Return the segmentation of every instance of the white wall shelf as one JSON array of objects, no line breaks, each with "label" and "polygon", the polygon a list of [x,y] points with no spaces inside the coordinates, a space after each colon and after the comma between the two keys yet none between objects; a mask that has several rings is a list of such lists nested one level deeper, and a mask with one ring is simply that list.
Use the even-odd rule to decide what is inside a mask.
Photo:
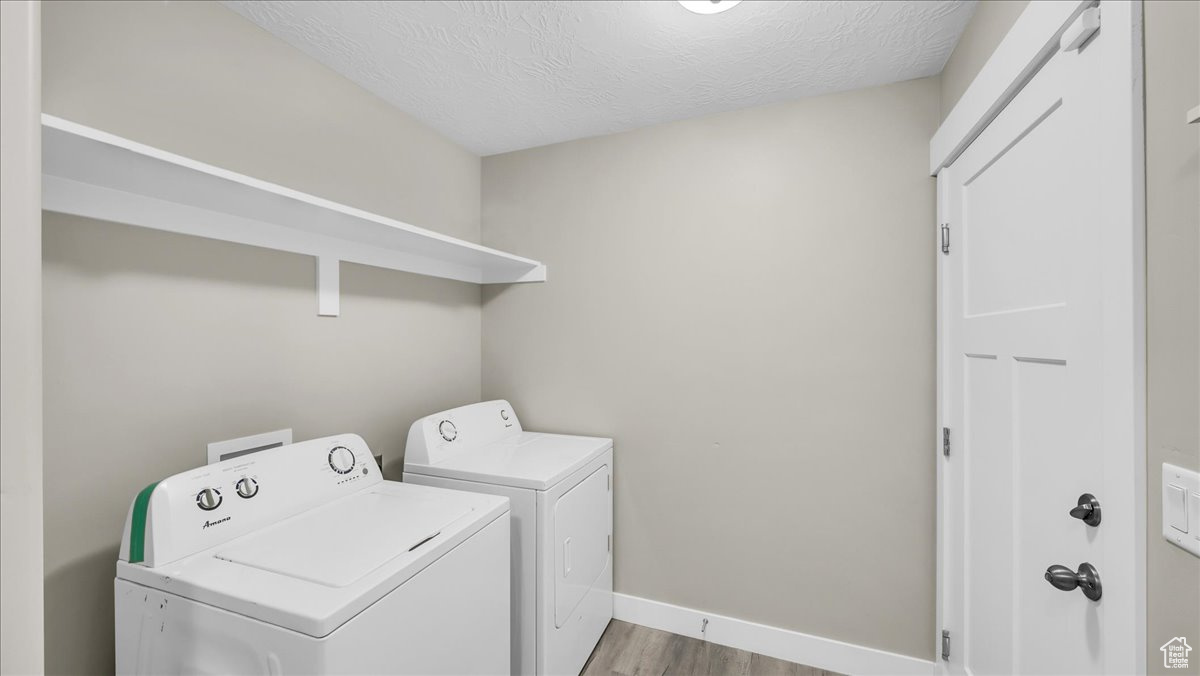
[{"label": "white wall shelf", "polygon": [[197,161],[49,115],[42,114],[43,206],[46,210],[314,256],[318,259],[319,315],[338,314],[338,260],[480,284],[546,281],[546,266],[537,261],[495,250]]}]

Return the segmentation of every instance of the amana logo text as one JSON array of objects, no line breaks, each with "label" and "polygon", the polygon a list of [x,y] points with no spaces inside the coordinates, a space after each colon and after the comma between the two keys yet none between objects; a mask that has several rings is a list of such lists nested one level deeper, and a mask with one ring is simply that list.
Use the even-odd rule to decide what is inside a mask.
[{"label": "amana logo text", "polygon": [[229,521],[231,519],[230,515],[225,517],[214,521],[208,521],[206,520],[202,527],[204,529]]}]

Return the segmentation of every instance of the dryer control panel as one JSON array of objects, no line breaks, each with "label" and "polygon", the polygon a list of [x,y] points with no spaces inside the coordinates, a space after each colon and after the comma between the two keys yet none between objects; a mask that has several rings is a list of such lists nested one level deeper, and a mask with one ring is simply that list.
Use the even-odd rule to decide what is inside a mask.
[{"label": "dryer control panel", "polygon": [[405,462],[425,465],[436,464],[456,454],[493,443],[505,437],[521,433],[522,428],[517,416],[509,403],[504,400],[495,400],[465,406],[445,411],[418,419],[410,428],[405,453]]},{"label": "dryer control panel", "polygon": [[347,434],[295,443],[215,463],[169,477],[144,488],[134,500],[127,516],[119,558],[127,562],[157,567],[226,542],[345,495],[350,495],[383,480],[369,448],[360,436]]}]

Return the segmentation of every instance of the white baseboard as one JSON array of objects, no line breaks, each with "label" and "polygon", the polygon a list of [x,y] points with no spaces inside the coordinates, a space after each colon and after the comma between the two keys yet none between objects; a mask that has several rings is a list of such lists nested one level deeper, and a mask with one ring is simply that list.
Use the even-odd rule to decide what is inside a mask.
[{"label": "white baseboard", "polygon": [[[893,676],[926,676],[942,673],[939,664],[907,656],[683,607],[618,593],[614,595],[614,618],[620,620],[707,641],[772,657],[845,674],[875,674]],[[706,618],[708,622],[702,636],[702,625]]]}]

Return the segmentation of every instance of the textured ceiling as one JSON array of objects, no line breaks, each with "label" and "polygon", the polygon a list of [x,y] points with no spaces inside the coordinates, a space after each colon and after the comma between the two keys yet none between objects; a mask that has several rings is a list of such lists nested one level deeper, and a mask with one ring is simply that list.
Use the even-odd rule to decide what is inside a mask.
[{"label": "textured ceiling", "polygon": [[229,0],[225,4],[267,30],[476,153],[486,155],[630,129],[695,116],[932,75],[940,72],[974,8],[974,1],[781,1],[747,0],[720,15],[695,15],[673,1],[410,2]]}]

